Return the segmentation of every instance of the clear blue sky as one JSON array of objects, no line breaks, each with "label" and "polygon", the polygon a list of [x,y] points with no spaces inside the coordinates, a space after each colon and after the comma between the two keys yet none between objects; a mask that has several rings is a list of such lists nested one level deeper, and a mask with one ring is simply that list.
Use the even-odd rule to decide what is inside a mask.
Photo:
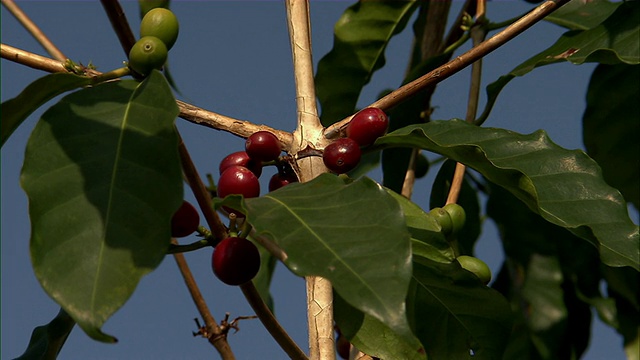
[{"label": "clear blue sky", "polygon": [[[185,101],[223,114],[291,131],[295,124],[295,93],[284,6],[281,1],[221,2],[174,1],[173,9],[181,23],[181,34],[170,54],[170,67]],[[111,345],[92,341],[79,328],[74,329],[61,353],[62,359],[193,359],[216,358],[215,350],[204,339],[192,337],[198,315],[171,257],[167,257],[157,270],[142,280],[135,294],[104,326],[104,331],[119,338],[119,344]],[[29,134],[46,105],[20,127],[3,148],[1,156],[2,216],[1,249],[2,313],[1,358],[14,358],[24,351],[33,327],[49,322],[59,308],[43,291],[33,275],[28,254],[29,227],[26,198],[18,183],[24,148]],[[504,127],[525,134],[544,127],[555,142],[566,148],[582,148],[580,127],[586,87],[594,64],[579,66],[564,64],[544,68],[511,82],[499,99],[487,126]],[[126,58],[98,1],[56,2],[20,1],[20,5],[69,58],[87,64],[90,60],[103,72],[119,67]],[[225,285],[216,280],[210,270],[210,248],[186,255],[191,267],[214,316],[219,322],[227,311],[234,317],[252,314],[239,289]],[[276,271],[272,290],[276,305],[276,316],[304,350],[307,346],[304,282],[280,266]],[[538,51],[550,45],[564,30],[554,25],[543,23],[485,59],[484,84],[493,81]],[[179,118],[178,126],[201,174],[215,173],[220,160],[230,152],[242,149],[243,141],[231,135],[191,124]],[[238,359],[283,359],[287,358],[256,319],[240,322],[241,332],[228,337]],[[390,43],[387,66],[376,75],[361,97],[359,107],[372,103],[381,89],[397,87],[405,70],[410,43],[409,31]],[[311,7],[314,60],[318,61],[332,47],[333,25],[350,2],[313,2]],[[433,118],[444,119],[464,116],[468,76],[466,70],[441,84],[432,103],[437,107]],[[623,359],[621,339],[610,329],[597,322],[586,360]],[[12,98],[28,84],[44,73],[2,60],[1,101]],[[40,47],[2,7],[1,42],[45,55]],[[476,253],[496,271],[503,258],[494,226],[487,222],[486,233],[476,247]],[[488,17],[495,21],[510,18],[532,7],[525,1],[489,2]],[[428,192],[432,176],[418,182],[413,200],[424,208],[428,208]],[[139,24],[137,2],[127,0],[123,5],[135,33]],[[194,199],[187,188],[186,199]],[[270,172],[261,177],[268,180]]]}]

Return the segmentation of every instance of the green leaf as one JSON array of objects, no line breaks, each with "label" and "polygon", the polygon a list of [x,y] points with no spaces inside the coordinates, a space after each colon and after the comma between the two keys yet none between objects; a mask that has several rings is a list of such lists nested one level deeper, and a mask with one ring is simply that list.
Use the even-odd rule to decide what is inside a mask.
[{"label": "green leaf", "polygon": [[261,261],[259,272],[256,275],[252,281],[258,292],[263,300],[268,306],[272,313],[275,313],[275,306],[273,298],[270,291],[270,288],[274,271],[278,260],[273,256],[262,246],[261,246],[256,242],[254,242],[259,250]]},{"label": "green leaf", "polygon": [[[409,318],[413,320],[412,327],[425,347],[429,358],[438,359],[498,359],[502,356],[511,328],[511,313],[508,302],[496,291],[483,285],[475,275],[461,268],[457,261],[446,264],[433,261],[414,255],[413,277],[407,301],[407,310]],[[474,355],[469,354],[471,349]]]},{"label": "green leaf", "polygon": [[501,90],[516,76],[523,76],[538,67],[561,62],[568,61],[574,64],[582,64],[586,62],[597,62],[607,64],[640,64],[640,44],[637,40],[640,36],[640,24],[637,20],[640,16],[640,3],[635,1],[621,3],[615,11],[599,25],[588,30],[577,30],[569,31],[562,35],[558,41],[547,49],[529,59],[512,70],[509,74],[502,76],[496,81],[488,85],[486,89],[488,99],[484,110],[478,121],[482,122],[487,118]]},{"label": "green leaf", "polygon": [[53,73],[38,79],[29,85],[16,97],[2,103],[0,107],[0,112],[2,115],[2,120],[0,123],[1,139],[2,146],[10,136],[27,117],[39,107],[54,97],[63,93],[91,83],[91,78],[84,77],[69,73]]},{"label": "green leaf", "polygon": [[76,322],[61,308],[56,317],[47,324],[36,327],[33,331],[27,348],[23,354],[15,360],[41,360],[56,359],[59,352],[66,341]]},{"label": "green leaf", "polygon": [[[426,360],[426,354],[424,348],[418,339],[414,336],[400,336],[390,329],[383,323],[351,306],[334,291],[334,315],[336,324],[338,325],[342,334],[357,348],[361,351],[369,355],[384,359],[422,360]],[[384,338],[384,342],[379,340]]]},{"label": "green leaf", "polygon": [[321,276],[330,280],[335,290],[352,306],[382,322],[397,334],[408,337],[412,336],[407,324],[404,302],[411,272],[410,241],[400,206],[382,187],[369,178],[362,178],[349,184],[332,174],[324,174],[307,183],[294,183],[258,198],[245,199],[247,218],[258,234],[269,237],[287,253],[286,265],[298,276]]},{"label": "green leaf", "polygon": [[602,168],[605,181],[621,191],[627,201],[633,203],[637,209],[640,205],[640,145],[638,141],[640,134],[640,108],[637,103],[640,98],[640,88],[638,84],[640,77],[640,66],[622,64],[618,65],[600,65],[595,69],[590,82],[587,94],[587,106],[583,119],[583,133],[584,143],[588,154],[599,163]]},{"label": "green leaf", "polygon": [[545,17],[545,20],[566,28],[573,30],[588,30],[598,25],[613,13],[622,2],[613,3],[606,0],[591,0],[589,1],[570,1],[549,15]]},{"label": "green leaf", "polygon": [[357,100],[362,89],[370,80],[373,73],[385,64],[384,52],[388,43],[393,36],[402,31],[418,4],[416,0],[408,1],[380,0],[382,1],[360,1],[348,8],[337,22],[334,29],[334,45],[331,51],[320,60],[315,78],[316,92],[322,108],[321,121],[326,126],[354,113]]},{"label": "green leaf", "polygon": [[183,189],[178,151],[178,137],[174,123],[179,110],[163,76],[155,70],[142,84],[132,80],[107,83],[72,93],[45,112],[33,131],[27,145],[21,180],[22,187],[28,195],[31,224],[31,256],[36,276],[45,290],[78,324],[92,338],[103,341],[116,341],[100,330],[101,326],[130,297],[141,277],[156,268],[162,260],[170,244],[170,218],[181,203]]},{"label": "green leaf", "polygon": [[524,135],[502,129],[476,127],[459,120],[446,121],[434,121],[427,124],[408,126],[381,137],[376,142],[376,146],[414,146],[439,153],[473,168],[494,183],[508,190],[547,221],[566,228],[578,236],[587,240],[599,249],[601,260],[609,266],[629,266],[639,270],[640,245],[638,227],[629,218],[626,203],[619,192],[604,182],[599,166],[581,150],[565,150],[552,142],[544,131]]}]

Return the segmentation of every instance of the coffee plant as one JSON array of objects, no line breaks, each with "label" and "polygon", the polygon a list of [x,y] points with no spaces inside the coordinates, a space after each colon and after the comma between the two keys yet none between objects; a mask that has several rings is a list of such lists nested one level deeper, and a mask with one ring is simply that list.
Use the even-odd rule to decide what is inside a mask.
[{"label": "coffee plant", "polygon": [[[113,0],[100,1],[122,54],[123,66],[105,70],[71,60],[46,35],[12,0],[2,0],[4,5],[50,54],[46,56],[2,42],[3,65],[16,63],[44,73],[30,84],[10,84],[22,89],[17,96],[2,101],[1,137],[3,146],[32,114],[43,110],[24,145],[24,162],[18,178],[28,200],[30,261],[37,281],[60,310],[48,324],[36,326],[22,354],[12,354],[21,359],[56,359],[75,325],[91,339],[109,344],[119,341],[108,329],[108,320],[125,307],[145,276],[155,271],[166,257],[174,258],[199,317],[183,333],[206,339],[220,359],[236,359],[231,336],[244,324],[259,321],[283,351],[263,358],[322,359],[577,359],[586,354],[594,315],[620,334],[620,344],[629,359],[638,359],[640,340],[640,234],[632,218],[640,201],[640,110],[640,1],[550,0],[529,5],[529,11],[513,19],[492,19],[492,1],[467,0],[455,14],[450,1],[360,1],[347,5],[335,25],[333,47],[313,64],[309,16],[315,5],[302,0],[284,1],[293,67],[297,113],[288,132],[262,119],[243,120],[220,112],[214,105],[191,103],[172,67],[172,58],[198,58],[200,49],[180,47],[184,37],[197,37],[197,46],[214,46],[216,34],[193,30],[199,25],[175,12],[170,1],[140,1],[136,9]],[[584,150],[563,149],[542,129],[529,134],[491,126],[501,93],[519,90],[508,85],[513,79],[560,64],[596,64],[586,91],[586,109],[575,109],[582,122]],[[557,39],[539,39],[549,46],[537,54],[522,48],[524,62],[482,87],[484,57],[543,20],[567,30]],[[278,320],[282,311],[272,295],[277,265],[305,283],[307,311],[308,344],[297,343]],[[450,95],[469,98],[460,118],[441,118],[433,96],[450,77],[470,67],[468,86]],[[378,99],[358,107],[363,89],[392,56],[406,58],[407,68],[396,89],[381,89]],[[494,272],[474,251],[488,218],[497,225],[505,260]],[[184,254],[207,253],[208,281],[224,283],[224,292],[205,297]],[[207,168],[196,167],[188,148],[196,146],[184,127],[198,130],[217,155]],[[217,307],[218,301],[239,289],[254,314]],[[387,51],[394,36],[409,33],[415,39],[408,55]],[[428,187],[429,205],[412,200],[413,190]],[[237,148],[221,146],[219,138],[240,137]],[[199,73],[221,71],[212,58],[208,67],[192,69]],[[158,327],[176,327],[157,314]],[[73,12],[73,3],[60,3],[59,10]],[[256,336],[246,329],[233,336]],[[379,182],[369,174],[381,173]]]}]

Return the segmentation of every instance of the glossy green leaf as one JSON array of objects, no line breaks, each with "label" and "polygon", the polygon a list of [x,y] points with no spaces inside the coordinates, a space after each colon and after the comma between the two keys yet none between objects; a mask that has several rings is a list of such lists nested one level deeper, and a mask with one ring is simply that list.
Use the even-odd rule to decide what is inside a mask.
[{"label": "glossy green leaf", "polygon": [[262,246],[261,246],[255,242],[260,254],[260,260],[261,262],[259,271],[253,279],[253,283],[261,297],[273,313],[275,312],[274,301],[270,290],[273,274],[278,260],[273,256]]},{"label": "glossy green leaf", "polygon": [[1,132],[0,136],[2,145],[25,119],[39,107],[52,98],[63,93],[91,83],[91,78],[84,77],[69,73],[53,73],[38,79],[26,87],[17,97],[3,102],[0,108],[2,119],[0,128]]},{"label": "glossy green leaf", "polygon": [[637,20],[640,16],[640,3],[635,1],[621,3],[614,12],[599,25],[587,30],[572,30],[563,34],[557,42],[547,49],[529,59],[515,68],[509,74],[502,76],[496,81],[488,85],[486,89],[487,95],[487,103],[479,121],[484,121],[488,116],[501,90],[516,76],[523,76],[538,67],[546,65],[568,61],[574,64],[582,64],[586,62],[597,62],[607,64],[640,64],[640,42],[636,40],[640,37],[640,24]]},{"label": "glossy green leaf", "polygon": [[27,348],[23,354],[15,360],[45,360],[56,359],[58,354],[75,325],[75,321],[61,308],[55,318],[47,324],[36,327],[33,331]]},{"label": "glossy green leaf", "polygon": [[566,28],[573,30],[588,30],[598,25],[613,13],[622,2],[618,2],[614,3],[607,0],[592,0],[588,1],[570,1],[549,15],[545,17],[545,20]]},{"label": "glossy green leaf", "polygon": [[370,81],[373,73],[385,64],[384,52],[388,43],[393,36],[403,30],[417,5],[418,1],[404,1],[382,0],[380,1],[360,1],[348,8],[337,22],[334,29],[334,44],[332,50],[319,61],[315,81],[317,95],[322,109],[321,120],[324,125],[329,125],[355,112],[355,107],[362,88]]},{"label": "glossy green leaf", "polygon": [[630,266],[639,270],[640,245],[638,228],[629,217],[624,199],[619,192],[605,183],[598,165],[581,150],[565,150],[552,142],[544,131],[524,135],[502,129],[476,127],[459,120],[446,121],[434,121],[427,124],[407,126],[376,140],[376,146],[414,146],[439,153],[474,168],[492,182],[508,190],[547,221],[566,228],[578,236],[590,242],[599,249],[602,262],[610,266]]},{"label": "glossy green leaf", "polygon": [[640,65],[599,65],[592,75],[587,94],[587,106],[583,118],[583,139],[588,154],[597,161],[602,168],[605,181],[621,191],[627,201],[633,203],[637,209],[640,205],[640,144],[640,108],[637,103],[640,98]]},{"label": "glossy green leaf", "polygon": [[370,179],[362,178],[349,184],[332,174],[325,174],[307,183],[294,183],[258,198],[244,199],[248,219],[258,234],[271,238],[276,243],[287,253],[286,265],[296,274],[302,276],[316,275],[329,279],[335,289],[350,305],[379,320],[399,335],[411,336],[406,320],[404,301],[411,274],[411,258],[409,234],[406,229],[402,212],[397,202],[379,185]]},{"label": "glossy green leaf", "polygon": [[101,326],[130,297],[141,277],[156,268],[162,260],[170,244],[170,218],[182,201],[182,183],[177,134],[174,123],[178,110],[169,87],[161,73],[155,71],[142,83],[130,80],[107,83],[72,93],[45,112],[33,131],[28,142],[20,182],[28,196],[31,225],[30,249],[35,274],[45,290],[78,324],[89,336],[102,341],[116,341],[101,331]]},{"label": "glossy green leaf", "polygon": [[[383,323],[351,306],[334,291],[334,315],[335,321],[343,335],[357,348],[361,351],[369,355],[384,359],[422,360],[426,360],[426,353],[420,341],[414,336],[400,336],[393,331]],[[385,341],[379,341],[382,337]]]},{"label": "glossy green leaf", "polygon": [[[484,286],[474,274],[462,269],[456,261],[447,264],[433,261],[419,256],[414,256],[414,266],[413,277],[407,300],[407,310],[413,329],[425,347],[429,359],[500,359],[511,331],[511,313],[509,305],[503,296],[491,288]],[[469,352],[473,350],[473,357]]]}]

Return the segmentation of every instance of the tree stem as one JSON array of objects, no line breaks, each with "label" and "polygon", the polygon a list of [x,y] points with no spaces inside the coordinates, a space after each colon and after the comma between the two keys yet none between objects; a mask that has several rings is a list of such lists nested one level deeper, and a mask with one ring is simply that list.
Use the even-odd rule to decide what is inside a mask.
[{"label": "tree stem", "polygon": [[125,14],[118,1],[116,0],[101,0],[101,3],[117,36],[125,54],[127,57],[136,40],[136,39],[130,27]]},{"label": "tree stem", "polygon": [[[328,141],[322,137],[323,127],[318,116],[316,102],[311,44],[309,9],[309,3],[305,0],[285,0],[292,55],[296,88],[297,110],[298,114],[297,127],[293,134],[293,143],[291,147],[294,154],[309,147],[320,150]],[[306,278],[307,298],[307,311],[309,338],[310,359],[317,360],[334,360],[336,352],[333,330],[333,295],[331,282],[323,278],[313,276]],[[321,158],[317,156],[310,156],[298,160],[296,172],[301,182],[306,182],[327,171]]]},{"label": "tree stem", "polygon": [[22,10],[13,0],[2,0],[2,3],[7,9],[23,26],[44,48],[52,57],[60,61],[64,62],[67,58],[51,41],[41,30]]}]

